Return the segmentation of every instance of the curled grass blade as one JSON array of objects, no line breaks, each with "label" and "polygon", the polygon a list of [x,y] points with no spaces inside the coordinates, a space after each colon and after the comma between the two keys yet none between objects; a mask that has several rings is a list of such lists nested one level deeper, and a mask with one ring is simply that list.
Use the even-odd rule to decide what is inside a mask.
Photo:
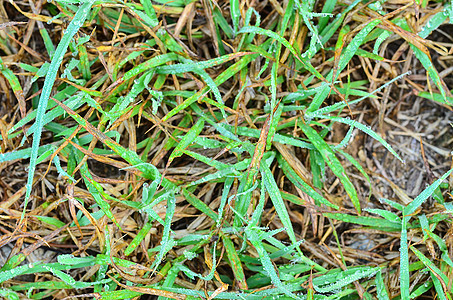
[{"label": "curled grass blade", "polygon": [[328,116],[324,116],[327,118],[335,122],[338,122],[349,125],[349,126],[357,128],[376,140],[380,143],[387,149],[397,158],[402,162],[405,163],[402,159],[390,145],[380,136],[369,127],[354,120],[349,119],[340,117]]}]

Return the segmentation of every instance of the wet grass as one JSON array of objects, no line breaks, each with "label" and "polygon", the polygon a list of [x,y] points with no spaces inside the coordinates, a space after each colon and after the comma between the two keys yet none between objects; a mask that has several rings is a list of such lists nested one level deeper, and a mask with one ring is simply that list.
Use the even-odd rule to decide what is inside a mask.
[{"label": "wet grass", "polygon": [[[421,97],[443,110],[451,110],[453,97],[445,80],[453,71],[436,61],[449,61],[453,50],[451,32],[441,30],[453,17],[453,4],[426,0],[406,1],[224,1],[54,1],[13,1],[0,3],[4,20],[0,34],[2,99],[0,131],[1,227],[2,266],[0,270],[1,296],[7,299],[147,299],[147,294],[164,299],[293,299],[412,299],[420,296],[451,300],[453,245],[451,187],[451,158],[443,157],[448,169],[439,174],[431,171],[432,157],[426,158],[421,137],[421,155],[430,181],[414,199],[389,180],[392,190],[386,198],[374,188],[378,171],[369,163],[378,156],[373,149],[362,149],[357,136],[371,139],[403,169],[402,145],[388,142],[383,120],[396,116],[402,102]],[[439,32],[449,37],[450,43],[428,39]],[[395,103],[389,116],[387,103]],[[364,244],[357,244],[359,236],[364,237]]]}]

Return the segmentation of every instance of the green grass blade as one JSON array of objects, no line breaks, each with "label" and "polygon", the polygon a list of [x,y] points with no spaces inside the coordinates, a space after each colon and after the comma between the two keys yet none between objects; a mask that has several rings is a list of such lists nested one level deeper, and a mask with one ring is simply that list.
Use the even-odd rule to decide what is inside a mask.
[{"label": "green grass blade", "polygon": [[143,227],[141,228],[139,232],[134,238],[125,250],[124,253],[124,255],[128,256],[129,255],[136,249],[141,242],[146,236],[151,229],[153,225],[152,222],[152,220],[149,220],[149,221],[145,223]]},{"label": "green grass blade", "polygon": [[412,291],[410,295],[410,299],[415,299],[419,297],[427,292],[432,289],[433,285],[433,281],[431,280],[427,280],[429,281],[426,281],[422,284],[419,285],[418,288],[414,289],[414,291]]},{"label": "green grass blade", "polygon": [[450,102],[450,99],[448,98],[447,97],[444,84],[432,61],[430,57],[429,57],[422,51],[418,48],[412,44],[410,44],[411,47],[414,52],[414,53],[417,58],[421,63],[428,73],[429,77],[432,79],[435,84],[439,89],[444,101],[448,101],[450,105],[453,105],[453,102]]},{"label": "green grass blade", "polygon": [[336,281],[328,285],[322,286],[318,285],[314,285],[315,290],[321,293],[329,293],[342,288],[354,282],[366,277],[370,277],[377,273],[381,268],[361,267],[353,273],[348,275],[338,276]]},{"label": "green grass blade", "polygon": [[295,299],[300,299],[286,289],[275,270],[274,266],[266,250],[264,249],[262,241],[261,231],[256,228],[247,228],[246,233],[249,240],[257,251],[260,259],[264,268],[268,274],[271,279],[272,283],[282,292],[289,297]]},{"label": "green grass blade", "polygon": [[280,191],[276,183],[272,173],[269,168],[264,162],[260,166],[263,183],[271,199],[277,213],[290,239],[293,243],[297,243],[297,241],[290,218],[285,205],[281,196]]},{"label": "green grass blade", "polygon": [[427,268],[429,268],[430,272],[436,275],[435,277],[442,279],[442,285],[446,287],[449,283],[450,282],[448,277],[428,258],[421,252],[418,250],[413,246],[409,247],[414,253]]},{"label": "green grass blade", "polygon": [[32,188],[34,175],[36,167],[38,152],[42,131],[45,112],[52,88],[65,53],[73,37],[78,31],[83,24],[89,13],[94,0],[89,0],[81,5],[67,29],[65,34],[58,45],[46,76],[44,83],[37,110],[37,114],[35,122],[37,125],[37,130],[33,136],[32,149],[32,153],[30,159],[29,169],[26,187],[27,187],[24,203],[24,208],[21,217],[21,221],[25,216],[25,214],[30,197]]},{"label": "green grass blade", "polygon": [[156,74],[180,74],[190,72],[196,69],[205,69],[214,67],[220,65],[236,58],[244,56],[254,54],[249,52],[238,52],[236,53],[230,54],[204,61],[197,62],[193,62],[187,59],[182,59],[184,58],[178,59],[184,63],[170,65],[160,66],[156,68]]},{"label": "green grass blade", "polygon": [[407,228],[407,224],[410,218],[410,217],[403,216],[401,229],[400,248],[400,266],[399,273],[401,297],[402,300],[409,300],[410,277],[409,270],[409,262],[408,245]]},{"label": "green grass blade", "polygon": [[260,181],[261,185],[260,196],[257,206],[256,206],[248,225],[248,227],[252,227],[255,226],[257,227],[261,225],[261,217],[264,210],[266,191],[265,185],[263,181]]},{"label": "green grass blade", "polygon": [[225,206],[226,206],[229,197],[228,196],[229,194],[234,181],[234,178],[230,177],[227,177],[224,182],[224,186],[221,197],[221,201],[218,210],[218,218],[216,221],[216,225],[218,229],[221,225],[223,219]]},{"label": "green grass blade", "polygon": [[202,201],[199,199],[194,195],[185,189],[182,190],[182,191],[185,198],[189,203],[200,211],[205,214],[213,220],[217,220],[219,218],[217,214],[207,205]]},{"label": "green grass blade", "polygon": [[396,222],[392,222],[384,219],[372,217],[362,216],[356,216],[339,213],[323,213],[323,215],[329,218],[339,220],[344,222],[362,225],[384,229],[390,229],[393,231],[397,231],[401,230],[401,224]]},{"label": "green grass blade", "polygon": [[168,161],[167,165],[168,165],[177,157],[181,156],[184,152],[184,150],[190,146],[203,129],[205,123],[203,119],[199,119],[192,127],[176,146],[174,150],[171,154]]},{"label": "green grass blade", "polygon": [[241,17],[239,0],[230,0],[230,12],[233,25],[234,33],[237,34]]},{"label": "green grass blade", "polygon": [[367,181],[370,187],[369,197],[371,197],[371,189],[372,185],[370,177],[368,175],[365,170],[357,160],[349,154],[344,151],[340,149],[338,149],[337,152],[341,153],[364,177]]},{"label": "green grass blade", "polygon": [[53,217],[41,216],[37,215],[33,217],[35,217],[42,222],[49,224],[56,227],[57,228],[61,228],[66,225],[65,224],[65,223]]},{"label": "green grass blade", "polygon": [[24,117],[26,112],[26,106],[24,93],[19,81],[15,74],[9,69],[5,66],[1,58],[0,59],[0,70],[3,76],[6,78],[10,85],[19,103],[19,106],[22,117]]},{"label": "green grass blade", "polygon": [[[260,169],[264,186],[268,193],[271,199],[275,209],[290,239],[293,244],[297,244],[298,242],[296,237],[294,231],[288,212],[284,203],[279,189],[276,183],[272,173],[269,168],[264,161],[260,165]],[[308,264],[314,266],[315,269],[322,270],[323,268],[312,262],[312,261],[305,257],[300,248],[297,248],[300,256],[303,261]]]},{"label": "green grass blade", "polygon": [[351,200],[354,206],[359,214],[361,213],[361,208],[356,189],[350,180],[347,176],[345,170],[331,148],[320,136],[314,129],[309,126],[305,124],[300,124],[301,129],[307,136],[316,148],[321,154],[329,167],[332,171],[340,180]]},{"label": "green grass blade", "polygon": [[[20,159],[26,159],[30,157],[32,153],[32,148],[28,148],[26,149],[19,150],[17,151],[13,151],[5,153],[0,153],[0,163],[17,160]],[[44,145],[39,147],[37,152],[37,156],[40,156],[46,152],[52,149],[52,145]]]},{"label": "green grass blade", "polygon": [[425,201],[429,198],[440,185],[453,171],[453,169],[452,169],[446,173],[440,178],[433,183],[420,193],[412,202],[408,204],[404,210],[406,216],[413,214],[422,204]]},{"label": "green grass blade", "polygon": [[151,27],[154,27],[158,25],[159,22],[151,0],[140,0],[141,5],[142,4],[146,15],[149,20],[150,21],[146,23]]},{"label": "green grass blade", "polygon": [[378,300],[389,300],[389,296],[385,285],[382,277],[382,273],[380,269],[376,274],[375,281],[377,293],[377,296]]},{"label": "green grass blade", "polygon": [[451,300],[452,298],[451,294],[448,294],[448,291],[445,291],[443,287],[444,285],[445,287],[445,283],[442,283],[432,272],[431,274],[431,278],[433,282],[437,294],[436,296],[441,300],[447,300],[447,296],[445,295],[448,295],[448,300]]},{"label": "green grass blade", "polygon": [[227,236],[223,234],[221,236],[224,245],[228,260],[238,285],[240,289],[247,289],[246,277],[245,276],[241,261],[238,255],[234,245],[231,239]]},{"label": "green grass blade", "polygon": [[288,162],[280,155],[277,156],[279,165],[282,169],[284,173],[293,184],[299,188],[305,193],[311,197],[316,201],[334,209],[339,209],[339,206],[331,203],[321,195],[308,184],[301,178],[297,174],[292,168]]},{"label": "green grass blade", "polygon": [[2,290],[0,292],[0,296],[4,297],[4,299],[13,300],[18,300],[20,299],[18,294],[11,290],[6,288],[2,288]]},{"label": "green grass blade", "polygon": [[404,163],[404,162],[401,158],[391,146],[380,136],[369,127],[358,122],[354,120],[349,119],[340,117],[328,116],[324,116],[327,118],[335,122],[337,122],[349,125],[349,126],[357,128],[368,135],[376,140],[380,143],[388,150],[397,158],[402,162]]},{"label": "green grass blade", "polygon": [[166,214],[164,222],[164,226],[161,243],[160,244],[160,250],[151,267],[154,273],[165,255],[175,245],[175,241],[173,239],[170,235],[171,228],[171,224],[175,210],[176,204],[176,200],[175,196],[172,192],[167,199],[167,207]]},{"label": "green grass blade", "polygon": [[[329,0],[325,1],[322,11],[322,13],[328,14],[332,13],[337,1],[338,0]],[[328,22],[329,18],[329,16],[324,16],[319,18],[318,27],[319,32],[322,32],[323,30],[326,26]]]},{"label": "green grass blade", "polygon": [[400,223],[401,221],[401,219],[395,214],[389,211],[381,209],[366,209],[367,212],[373,213],[378,215],[382,217],[391,222]]}]

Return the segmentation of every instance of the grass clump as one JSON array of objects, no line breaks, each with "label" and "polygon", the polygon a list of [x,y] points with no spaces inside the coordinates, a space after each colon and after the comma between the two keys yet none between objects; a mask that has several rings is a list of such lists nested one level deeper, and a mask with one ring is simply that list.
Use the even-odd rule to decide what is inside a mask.
[{"label": "grass clump", "polygon": [[[453,269],[450,188],[452,170],[448,158],[453,141],[448,130],[437,132],[419,116],[429,109],[439,115],[437,124],[448,122],[453,99],[451,94],[452,4],[435,1],[264,1],[79,1],[57,0],[53,1],[13,1],[0,3],[5,22],[0,36],[2,85],[0,170],[3,200],[1,204],[3,262],[0,270],[1,296],[8,299],[139,299],[199,299],[316,299],[411,299],[427,295],[450,300]],[[417,181],[405,177],[405,167],[418,167]],[[403,120],[417,120],[417,126]]]}]

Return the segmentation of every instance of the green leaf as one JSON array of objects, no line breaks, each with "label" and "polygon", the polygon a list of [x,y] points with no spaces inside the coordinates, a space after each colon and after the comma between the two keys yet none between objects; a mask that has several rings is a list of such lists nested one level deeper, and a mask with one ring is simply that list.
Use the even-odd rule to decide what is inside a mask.
[{"label": "green leaf", "polygon": [[404,210],[405,216],[408,216],[414,213],[422,204],[425,201],[429,198],[440,185],[453,171],[453,169],[452,169],[446,173],[440,178],[433,183],[420,193],[412,202],[408,204]]},{"label": "green leaf", "polygon": [[279,165],[282,169],[285,174],[292,183],[317,202],[321,203],[327,206],[335,209],[339,209],[339,206],[331,203],[321,195],[312,187],[308,184],[301,178],[297,174],[292,168],[288,162],[280,155],[277,156]]},{"label": "green leaf", "polygon": [[45,79],[40,98],[35,122],[37,125],[37,129],[33,137],[32,150],[26,187],[27,187],[26,193],[23,206],[23,211],[21,215],[21,222],[25,216],[25,212],[26,212],[31,193],[36,166],[40,141],[43,127],[43,121],[47,105],[58,71],[70,42],[73,37],[78,31],[83,24],[89,13],[94,0],[88,0],[84,3],[83,3],[77,11],[73,19],[66,30],[56,50]]},{"label": "green leaf", "polygon": [[149,221],[145,223],[143,227],[141,228],[139,232],[134,238],[125,250],[124,253],[125,256],[127,256],[131,254],[138,246],[150,231],[153,225],[152,222],[152,220],[149,220]]},{"label": "green leaf", "polygon": [[[347,274],[338,276],[336,281],[327,285],[314,285],[314,289],[318,292],[323,293],[327,293],[332,292],[336,290],[339,290],[353,282],[357,281],[360,279],[367,277],[371,277],[378,272],[381,268],[361,267],[353,273],[346,275]],[[323,276],[319,278],[321,281]],[[346,271],[342,272],[346,274]]]},{"label": "green leaf", "polygon": [[231,239],[227,236],[223,234],[222,235],[222,240],[224,245],[228,260],[232,269],[239,288],[243,289],[247,289],[246,277],[245,276],[243,269],[242,264],[235,247]]},{"label": "green leaf", "polygon": [[258,255],[263,266],[266,271],[271,279],[272,283],[282,292],[289,297],[295,299],[299,299],[298,297],[285,288],[278,275],[275,270],[274,266],[271,261],[269,255],[263,246],[262,239],[262,231],[256,228],[252,227],[245,230],[249,240],[258,252]]},{"label": "green leaf", "polygon": [[160,250],[151,267],[154,273],[163,259],[165,254],[172,249],[175,244],[174,239],[170,236],[171,226],[172,221],[175,210],[176,204],[176,199],[174,193],[169,193],[167,200],[167,205],[166,214],[164,222],[164,226],[161,243],[160,244]]},{"label": "green leaf", "polygon": [[43,216],[39,216],[37,215],[33,217],[35,217],[39,220],[43,222],[54,226],[58,228],[65,226],[65,223],[59,220],[52,217]]},{"label": "green leaf", "polygon": [[358,122],[354,120],[349,119],[340,117],[328,116],[323,116],[335,122],[337,122],[349,125],[349,126],[357,128],[376,140],[380,143],[387,149],[397,158],[402,162],[404,163],[404,162],[401,158],[386,141],[369,127]]},{"label": "green leaf", "polygon": [[196,138],[201,132],[204,127],[205,122],[204,121],[204,120],[200,118],[192,127],[176,146],[174,150],[171,154],[168,161],[167,165],[168,165],[177,157],[181,156],[184,152],[184,150],[190,146]]},{"label": "green leaf", "polygon": [[389,221],[384,219],[372,217],[362,216],[355,216],[346,214],[338,213],[323,213],[323,215],[327,217],[345,222],[373,227],[379,228],[382,230],[387,230],[396,231],[401,230],[401,224],[399,223]]},{"label": "green leaf", "polygon": [[354,186],[350,180],[347,176],[345,170],[331,148],[331,146],[326,143],[313,128],[305,124],[299,124],[302,130],[320,153],[329,167],[332,171],[340,180],[351,200],[354,206],[359,214],[361,213],[360,203],[358,197],[357,192]]},{"label": "green leaf", "polygon": [[408,300],[409,298],[410,279],[409,266],[408,242],[407,229],[407,224],[410,218],[410,217],[403,216],[401,229],[400,248],[400,261],[399,276],[400,280],[401,300]]},{"label": "green leaf", "polygon": [[421,252],[418,250],[413,246],[410,247],[410,248],[422,262],[432,273],[438,275],[435,277],[440,277],[445,285],[449,285],[449,280],[447,276],[428,258]]},{"label": "green leaf", "polygon": [[218,215],[207,205],[202,201],[199,199],[194,195],[185,189],[183,189],[183,194],[186,200],[192,205],[200,211],[205,214],[213,220],[217,220],[218,219]]},{"label": "green leaf", "polygon": [[377,296],[378,300],[388,300],[390,299],[385,285],[382,277],[382,273],[380,269],[376,274],[375,281],[377,293]]}]

